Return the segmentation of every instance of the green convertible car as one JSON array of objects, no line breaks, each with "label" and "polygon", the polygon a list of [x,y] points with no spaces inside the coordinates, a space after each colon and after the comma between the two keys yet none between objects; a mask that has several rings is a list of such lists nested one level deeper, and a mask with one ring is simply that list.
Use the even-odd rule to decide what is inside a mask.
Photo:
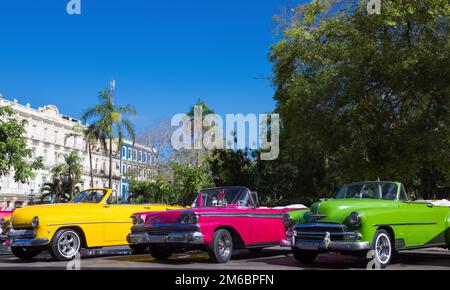
[{"label": "green convertible car", "polygon": [[390,262],[393,254],[398,251],[429,247],[435,247],[450,248],[450,206],[438,205],[430,201],[412,201],[408,199],[404,186],[398,182],[392,182],[371,181],[353,183],[343,186],[339,191],[335,199],[326,199],[312,205],[309,211],[303,214],[298,224],[287,232],[287,239],[284,245],[292,246],[294,257],[302,263],[312,263],[319,253],[332,252],[351,253],[365,255],[370,251],[373,261],[382,268],[386,267]]}]

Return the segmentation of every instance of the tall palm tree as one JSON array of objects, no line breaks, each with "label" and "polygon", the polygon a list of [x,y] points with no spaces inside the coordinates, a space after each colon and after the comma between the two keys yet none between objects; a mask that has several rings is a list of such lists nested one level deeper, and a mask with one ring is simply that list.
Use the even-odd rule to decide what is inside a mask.
[{"label": "tall palm tree", "polygon": [[[191,133],[192,131],[191,139],[193,144],[196,138],[201,138],[202,145],[203,147],[203,136],[211,127],[204,125],[203,121],[205,116],[216,113],[203,101],[199,99],[194,106],[191,107],[187,114],[191,121]],[[195,109],[196,107],[201,109],[202,115],[202,120],[201,136],[196,136],[194,133],[195,124],[194,126]],[[193,164],[198,167],[201,165],[202,159],[202,155],[207,151],[202,149],[198,150],[194,149],[191,152],[193,156],[191,156]]]},{"label": "tall palm tree", "polygon": [[92,156],[92,146],[98,142],[98,135],[97,128],[94,126],[83,126],[78,124],[73,127],[74,131],[73,133],[69,134],[67,134],[65,138],[65,142],[70,138],[76,136],[82,135],[86,141],[86,149],[88,150],[89,158],[90,183],[90,185],[91,189],[94,185],[93,175]]},{"label": "tall palm tree", "polygon": [[51,170],[55,174],[59,174],[66,183],[71,196],[73,197],[75,190],[75,186],[79,183],[81,179],[82,169],[82,165],[81,160],[76,151],[74,150],[67,154],[63,154],[64,162]]},{"label": "tall palm tree", "polygon": [[76,185],[80,183],[81,177],[82,167],[81,160],[76,151],[72,151],[67,154],[63,154],[64,162],[51,169],[52,177],[52,181],[43,185],[41,189],[42,197],[51,196],[51,200],[57,199],[55,200],[58,202],[71,200],[75,193],[77,189]]},{"label": "tall palm tree", "polygon": [[114,104],[114,86],[99,93],[99,104],[89,109],[83,114],[82,119],[86,123],[90,118],[95,120],[92,126],[95,128],[96,134],[102,146],[109,155],[109,187],[112,188],[112,176],[113,154],[113,141],[117,140],[117,151],[119,152],[122,145],[125,134],[127,134],[134,144],[135,140],[135,132],[134,127],[130,121],[126,117],[126,115],[134,115],[137,113],[132,105],[118,106]]}]

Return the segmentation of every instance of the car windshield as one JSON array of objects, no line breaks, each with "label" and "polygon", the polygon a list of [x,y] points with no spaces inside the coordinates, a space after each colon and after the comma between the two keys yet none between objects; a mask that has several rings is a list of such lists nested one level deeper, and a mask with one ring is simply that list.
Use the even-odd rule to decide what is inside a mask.
[{"label": "car windshield", "polygon": [[393,200],[397,200],[397,192],[398,188],[397,184],[388,182],[364,182],[360,183],[354,183],[343,186],[339,191],[337,195],[336,199],[348,199],[352,198],[359,199],[374,199]]},{"label": "car windshield", "polygon": [[242,188],[215,188],[201,191],[191,206],[192,207],[216,207],[235,206],[246,207],[252,204],[250,197],[250,193],[248,189]]},{"label": "car windshield", "polygon": [[99,203],[104,197],[107,192],[107,190],[88,190],[80,193],[70,202],[73,203]]}]

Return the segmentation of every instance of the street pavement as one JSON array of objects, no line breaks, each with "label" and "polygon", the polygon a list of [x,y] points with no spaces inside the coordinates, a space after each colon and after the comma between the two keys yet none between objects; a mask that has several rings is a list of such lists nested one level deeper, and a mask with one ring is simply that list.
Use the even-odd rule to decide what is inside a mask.
[{"label": "street pavement", "polygon": [[[157,261],[148,254],[133,255],[127,247],[116,247],[82,252],[82,258],[79,265],[81,269],[176,269],[183,270],[187,269],[204,270],[289,270],[316,269],[366,269],[367,260],[358,257],[348,256],[333,253],[319,255],[315,263],[311,265],[300,265],[293,257],[289,250],[277,247],[266,249],[260,254],[252,253],[245,250],[236,251],[231,261],[225,264],[214,264],[209,262],[207,254],[202,252],[193,252],[174,254],[168,261]],[[450,270],[450,250],[433,248],[431,249],[402,252],[395,257],[388,269],[437,270]],[[40,253],[34,260],[28,261],[19,260],[10,253],[8,247],[0,246],[0,269],[67,269],[67,262],[53,262],[47,252]]]}]

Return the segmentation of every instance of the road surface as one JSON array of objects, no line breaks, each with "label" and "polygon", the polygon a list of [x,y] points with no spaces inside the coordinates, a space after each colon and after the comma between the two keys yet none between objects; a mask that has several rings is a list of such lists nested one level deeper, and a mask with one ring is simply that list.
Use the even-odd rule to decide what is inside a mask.
[{"label": "road surface", "polygon": [[[133,255],[127,247],[116,247],[90,251],[83,251],[81,261],[79,265],[81,269],[177,269],[181,270],[188,269],[201,270],[205,269],[212,270],[290,270],[313,269],[365,269],[367,263],[364,259],[332,253],[319,255],[314,265],[302,265],[295,260],[289,250],[277,247],[268,249],[259,254],[251,253],[244,250],[236,252],[230,262],[226,264],[213,264],[209,262],[207,254],[202,252],[192,252],[175,254],[167,261],[157,261],[148,254]],[[401,253],[395,257],[388,269],[450,270],[450,250],[433,248],[431,249],[410,251]],[[40,253],[34,260],[28,261],[20,260],[10,254],[9,249],[3,246],[0,249],[0,269],[67,269],[67,262],[53,262],[47,252]]]}]

